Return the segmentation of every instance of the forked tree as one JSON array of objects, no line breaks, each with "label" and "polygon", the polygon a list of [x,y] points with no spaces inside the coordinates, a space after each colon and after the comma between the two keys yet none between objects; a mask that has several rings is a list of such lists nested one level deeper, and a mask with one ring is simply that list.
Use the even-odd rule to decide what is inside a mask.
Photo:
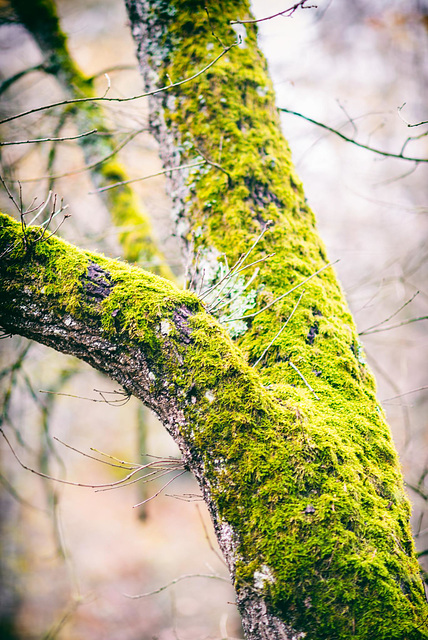
[{"label": "forked tree", "polygon": [[[195,475],[211,515],[216,535],[230,572],[246,637],[253,640],[318,639],[414,640],[428,637],[428,610],[409,527],[409,507],[394,446],[344,296],[327,257],[281,130],[265,59],[257,47],[256,30],[246,0],[204,3],[198,0],[127,0],[127,9],[150,104],[150,127],[159,144],[162,161],[169,174],[175,220],[188,266],[187,289],[181,289],[161,277],[120,261],[82,251],[38,227],[1,215],[0,320],[5,332],[22,335],[84,360],[113,379],[155,411],[180,448],[184,466]],[[242,38],[237,42],[233,22],[241,21]]]}]

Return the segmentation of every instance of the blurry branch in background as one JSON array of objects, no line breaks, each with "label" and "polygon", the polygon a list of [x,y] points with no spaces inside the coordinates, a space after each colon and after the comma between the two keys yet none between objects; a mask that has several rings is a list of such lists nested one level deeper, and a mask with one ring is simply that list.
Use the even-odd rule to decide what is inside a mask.
[{"label": "blurry branch in background", "polygon": [[426,390],[428,390],[428,385],[424,386],[422,386],[415,389],[386,398],[381,400],[382,404],[386,403],[399,398],[418,392]]},{"label": "blurry branch in background", "polygon": [[[398,328],[405,325],[426,320],[428,320],[428,315],[424,315],[419,317],[413,318],[385,327],[368,330],[359,333],[358,335],[367,335],[380,332],[387,331],[393,329]],[[378,324],[383,324],[382,322]]]},{"label": "blurry branch in background", "polygon": [[[425,468],[421,474],[418,481],[416,485],[406,482],[405,483],[406,486],[419,495],[423,499],[428,502],[428,491],[424,487],[425,480],[428,475],[428,468]],[[419,536],[421,533],[419,531]]]},{"label": "blurry branch in background", "polygon": [[[39,436],[37,461],[39,470],[46,475],[50,474],[51,463],[54,458],[65,476],[66,472],[66,466],[52,440],[50,426],[53,413],[56,407],[57,394],[53,392],[41,400],[40,393],[35,390],[28,374],[24,374],[24,381],[31,398],[38,408],[40,413],[39,422]],[[66,560],[67,553],[62,539],[59,508],[60,496],[57,486],[53,483],[42,483],[48,507],[52,520],[52,528],[58,556]],[[56,375],[53,385],[56,391],[62,388],[77,374],[81,371],[80,361],[74,359],[64,367]]]},{"label": "blurry branch in background", "polygon": [[[23,77],[31,73],[39,71],[50,73],[54,73],[49,64],[49,61],[46,61],[21,71],[4,80],[0,84],[0,96],[12,85]],[[88,81],[92,82],[100,76],[117,71],[130,70],[135,69],[135,66],[125,65],[114,65],[114,66],[107,68],[88,78]]]},{"label": "blurry branch in background", "polygon": [[238,24],[252,24],[265,21],[270,20],[277,17],[291,17],[295,12],[298,8],[304,9],[308,9],[317,8],[317,5],[307,5],[308,0],[301,0],[289,8],[282,11],[266,17],[258,19],[239,20],[235,20],[231,21],[231,25]]},{"label": "blurry branch in background", "polygon": [[[18,182],[24,183],[37,182],[44,180],[55,181],[55,180],[74,175],[80,174],[100,166],[108,160],[112,158],[132,140],[140,133],[146,129],[142,128],[132,132],[123,139],[112,151],[112,152],[91,164],[86,165],[80,168],[56,174],[49,174],[39,177],[22,179]],[[51,155],[55,156],[56,146],[51,149],[49,165],[47,166],[49,171],[52,167],[54,157],[51,161]],[[64,122],[59,122],[59,127],[63,126]]]},{"label": "blurry branch in background", "polygon": [[428,135],[428,130],[418,136],[411,136],[407,138],[403,144],[399,153],[388,152],[359,142],[345,135],[336,129],[293,110],[279,107],[279,111],[293,115],[303,119],[317,126],[334,134],[343,140],[363,149],[367,150],[378,155],[413,162],[417,164],[422,163],[428,163],[428,158],[412,157],[413,156],[404,155],[404,150],[409,142],[419,139]]},{"label": "blurry branch in background", "polygon": [[[58,396],[73,398],[81,400],[84,400],[95,403],[102,403],[107,404],[114,407],[121,407],[128,403],[130,399],[131,395],[127,392],[123,390],[105,391],[94,389],[92,390],[97,393],[101,396],[101,399],[85,397],[67,393],[62,393],[57,391],[47,390],[40,390],[40,393]],[[119,396],[119,398],[116,397],[112,400],[105,397],[107,395]]]},{"label": "blurry branch in background", "polygon": [[365,335],[374,332],[373,330],[383,325],[389,321],[393,318],[408,305],[414,300],[419,293],[417,290],[410,299],[409,299],[395,311],[385,319],[375,324],[360,332],[359,331],[359,335]]},{"label": "blurry branch in background", "polygon": [[131,599],[139,599],[158,594],[162,592],[168,588],[178,583],[183,580],[194,578],[202,578],[213,579],[223,581],[229,584],[231,583],[230,578],[224,577],[220,575],[216,574],[202,574],[197,573],[193,574],[185,574],[178,577],[172,580],[166,584],[154,590],[140,594],[132,595],[123,593],[124,597]]},{"label": "blurry branch in background", "polygon": [[128,184],[146,180],[155,177],[168,174],[174,171],[182,170],[199,166],[206,164],[205,160],[201,161],[177,166],[175,167],[169,167],[152,174],[144,176],[139,178],[129,179],[124,181],[120,181],[104,187],[99,188],[94,191],[89,192],[92,193],[102,193],[109,190]]},{"label": "blurry branch in background", "polygon": [[48,142],[60,142],[74,140],[89,136],[97,133],[97,129],[93,129],[91,130],[74,136],[54,137],[50,137],[40,138],[29,140],[31,139],[16,141],[8,141],[0,142],[0,146],[8,146],[26,144],[30,144]]},{"label": "blurry branch in background", "polygon": [[[59,102],[63,105],[79,105],[68,109],[67,117],[71,117],[79,130],[97,131],[97,135],[80,134],[76,137],[83,152],[94,185],[100,193],[112,183],[122,183],[121,189],[102,197],[116,227],[121,229],[118,238],[123,250],[123,257],[130,262],[143,263],[145,268],[170,279],[175,279],[156,243],[148,216],[135,192],[127,184],[129,177],[124,167],[115,157],[118,150],[134,137],[132,136],[118,145],[110,131],[105,114],[100,105],[94,103],[94,76],[87,78],[75,63],[69,52],[67,37],[61,28],[54,0],[35,0],[30,4],[25,0],[12,0],[12,6],[20,22],[34,38],[47,60],[42,66],[42,70],[54,76],[64,90],[72,99]],[[52,149],[49,158],[49,172],[51,172],[56,150]],[[107,92],[110,87],[109,77],[105,73],[108,83]],[[49,175],[50,185],[55,178]],[[16,115],[2,121],[12,120]]]}]

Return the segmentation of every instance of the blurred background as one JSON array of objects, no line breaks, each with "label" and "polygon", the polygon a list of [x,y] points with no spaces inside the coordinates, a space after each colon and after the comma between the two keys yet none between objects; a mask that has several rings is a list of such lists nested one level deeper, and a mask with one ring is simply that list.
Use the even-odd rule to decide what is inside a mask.
[{"label": "blurred background", "polygon": [[[110,485],[105,492],[46,480],[21,467],[4,440],[0,441],[2,463],[0,493],[0,634],[1,638],[80,640],[195,640],[243,637],[232,592],[196,482],[187,473],[170,484],[160,495],[140,507],[132,506],[156,494],[175,474],[171,473],[149,483],[112,488],[110,484],[125,476],[122,470],[87,457],[84,453],[114,463],[108,456],[139,464],[180,455],[156,417],[132,398],[127,402],[115,385],[80,362],[19,337],[0,341],[1,423],[18,458],[33,470],[81,484]],[[301,114],[281,113],[283,128],[332,261],[339,259],[337,270],[359,329],[366,356],[378,379],[378,396],[385,409],[400,456],[413,509],[412,524],[423,570],[428,572],[428,332],[428,224],[427,193],[428,125],[408,126],[428,121],[428,2],[424,0],[318,0],[317,7],[259,22],[260,45],[267,56],[279,107]],[[1,146],[1,174],[14,197],[28,207],[36,196],[43,203],[52,189],[63,200],[71,214],[57,233],[80,247],[129,258],[124,240],[129,227],[111,218],[108,201],[93,193],[96,170],[86,168],[104,156],[73,141]],[[124,7],[120,0],[59,0],[57,7],[71,57],[87,77],[94,77],[90,89],[102,96],[110,82],[110,96],[130,96],[143,91]],[[46,55],[18,21],[8,1],[0,0],[0,119],[54,101],[70,97],[70,86],[45,66]],[[115,142],[103,155],[122,145],[118,157],[131,180],[161,171],[156,142],[147,133],[147,102],[143,100],[103,105],[106,132]],[[141,221],[147,214],[164,257],[159,258],[180,282],[184,271],[171,220],[163,174],[131,185],[139,199]],[[0,141],[74,136],[83,132],[72,109],[60,108],[2,124]],[[259,20],[282,11],[290,5],[281,1],[255,0],[253,10]],[[405,155],[412,160],[391,157],[362,148],[307,120],[308,117],[357,142],[388,154]],[[7,192],[1,188],[0,209],[14,214]],[[140,253],[138,263],[155,271],[157,262]],[[124,597],[154,591],[169,584],[163,591],[137,599]]]}]

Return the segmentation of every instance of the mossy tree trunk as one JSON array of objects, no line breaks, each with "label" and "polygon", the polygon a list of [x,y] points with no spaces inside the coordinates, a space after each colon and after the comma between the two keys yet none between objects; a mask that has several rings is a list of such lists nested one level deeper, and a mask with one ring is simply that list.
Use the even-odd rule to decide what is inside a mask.
[{"label": "mossy tree trunk", "polygon": [[[124,264],[78,250],[55,238],[38,242],[39,229],[25,232],[7,216],[1,218],[0,322],[6,331],[19,333],[85,360],[117,381],[155,410],[181,449],[186,466],[194,472],[211,513],[217,537],[229,567],[246,636],[254,640],[347,638],[397,640],[427,638],[428,609],[409,530],[409,508],[395,451],[344,297],[328,262],[280,130],[265,61],[257,48],[255,26],[248,25],[243,46],[232,48],[215,66],[192,82],[152,100],[152,126],[167,167],[201,155],[212,162],[188,174],[176,171],[172,182],[177,220],[187,251],[197,252],[193,278],[204,288],[219,280],[223,253],[231,266],[254,242],[267,220],[272,224],[246,261],[254,261],[276,252],[257,273],[231,278],[205,298],[233,337],[236,344],[194,293],[180,290],[160,278]],[[218,54],[221,42],[231,44],[230,19],[249,17],[247,2],[222,2],[209,5],[209,21],[203,2],[129,0],[128,9],[140,61],[149,88],[191,75]]]}]

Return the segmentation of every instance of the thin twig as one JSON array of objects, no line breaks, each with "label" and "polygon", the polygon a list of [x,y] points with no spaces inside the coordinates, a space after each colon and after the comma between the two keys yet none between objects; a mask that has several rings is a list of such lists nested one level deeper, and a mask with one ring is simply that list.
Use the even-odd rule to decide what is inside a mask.
[{"label": "thin twig", "polygon": [[388,402],[392,400],[396,399],[421,391],[428,390],[428,385],[424,386],[422,386],[407,392],[406,392],[384,399],[381,400],[382,403]]},{"label": "thin twig", "polygon": [[9,189],[5,181],[1,175],[0,176],[0,181],[5,189],[7,194],[9,198],[12,202],[19,213],[23,213],[20,207],[16,201],[14,196],[10,190]]},{"label": "thin twig", "polygon": [[145,176],[138,178],[121,181],[89,192],[89,194],[101,193],[114,188],[136,182],[145,180],[175,171],[200,166],[208,163],[204,160],[205,161],[201,161],[185,165],[181,165],[176,167],[170,167],[150,175]]},{"label": "thin twig", "polygon": [[90,102],[99,102],[103,101],[112,102],[127,102],[157,94],[182,85],[192,81],[205,72],[210,68],[240,42],[236,42],[226,48],[213,60],[201,70],[189,77],[154,90],[133,96],[120,98],[121,97],[106,97],[105,95],[97,97],[80,98],[64,100],[28,110],[0,120],[0,125],[28,115],[50,109],[55,107]]},{"label": "thin twig", "polygon": [[135,595],[123,594],[126,598],[134,599],[138,599],[146,597],[160,593],[168,588],[173,585],[185,579],[194,578],[207,578],[220,580],[226,582],[230,584],[230,579],[220,576],[216,574],[185,574],[174,579],[168,583],[159,588],[152,591],[140,594]]},{"label": "thin twig", "polygon": [[104,157],[79,169],[66,172],[60,174],[46,175],[36,178],[21,179],[21,183],[34,182],[45,180],[55,180],[83,173],[92,169],[102,164],[118,153],[123,148],[133,139],[145,129],[139,129],[130,134],[120,143],[113,149],[113,151]]},{"label": "thin twig", "polygon": [[83,456],[101,463],[114,467],[118,468],[122,468],[126,470],[141,469],[141,465],[135,463],[131,463],[123,461],[115,460],[120,464],[117,464],[103,460],[91,455],[84,452],[64,442],[57,437],[53,435],[53,439],[57,441],[61,444],[69,449],[78,453]]},{"label": "thin twig", "polygon": [[398,328],[405,325],[410,324],[428,319],[428,316],[423,316],[415,318],[414,318],[400,322],[390,326],[371,330],[366,330],[366,331],[359,334],[360,335],[364,334],[365,335],[386,331],[393,329]]},{"label": "thin twig", "polygon": [[214,554],[221,563],[225,566],[227,566],[226,562],[223,556],[220,555],[213,545],[203,518],[199,505],[195,505],[197,510],[200,521],[204,532],[205,538],[207,542],[209,547]]},{"label": "thin twig", "polygon": [[405,101],[401,106],[397,108],[397,111],[400,118],[406,125],[407,127],[411,128],[420,126],[428,124],[428,120],[418,122],[413,124],[408,122],[402,117],[401,112],[404,107],[407,103]]},{"label": "thin twig", "polygon": [[359,147],[385,157],[389,157],[413,162],[420,163],[428,163],[428,158],[421,158],[406,156],[402,153],[393,153],[378,149],[358,142],[335,129],[300,113],[286,108],[280,108],[279,106],[278,110],[301,118],[336,135],[345,141],[349,142]]},{"label": "thin twig", "polygon": [[228,299],[229,294],[230,296],[231,290],[227,291],[225,295],[217,299],[213,306],[209,306],[208,309],[212,314],[217,313],[222,309],[226,307],[231,304],[242,295],[245,290],[251,285],[256,278],[259,272],[259,268],[256,268],[252,275],[241,289],[234,295]]},{"label": "thin twig", "polygon": [[231,21],[230,24],[250,24],[267,21],[280,16],[291,17],[298,8],[306,9],[317,8],[317,5],[304,6],[308,0],[301,0],[292,6],[287,9],[272,15],[259,19],[235,20]]},{"label": "thin twig", "polygon": [[21,467],[26,470],[40,477],[67,485],[76,486],[95,489],[97,488],[101,488],[105,486],[110,486],[125,482],[136,473],[141,469],[135,469],[124,478],[114,483],[94,484],[81,483],[69,481],[57,478],[44,473],[38,471],[24,464],[18,456],[7,437],[2,428],[0,426],[0,432],[7,443],[13,455]]},{"label": "thin twig", "polygon": [[37,213],[28,224],[31,226],[32,225],[33,225],[37,218],[41,215],[48,205],[53,194],[52,190],[49,190],[48,195],[44,202],[38,207],[38,211]]},{"label": "thin twig", "polygon": [[125,482],[119,485],[112,485],[104,487],[97,489],[95,489],[95,493],[108,491],[127,486],[140,482],[141,484],[145,484],[159,479],[172,472],[177,471],[183,467],[176,467],[169,469],[157,469],[141,476]]},{"label": "thin twig", "polygon": [[269,349],[276,340],[283,332],[296,311],[305,292],[304,290],[300,296],[291,313],[283,325],[271,341],[266,347],[261,355],[258,359],[253,365],[255,368],[263,358]]},{"label": "thin twig", "polygon": [[384,324],[390,320],[394,317],[409,304],[410,304],[419,293],[419,291],[416,291],[410,299],[408,300],[398,309],[384,320],[375,324],[371,326],[359,333],[359,335],[363,335],[367,332],[369,332],[373,329],[378,327]]},{"label": "thin twig", "polygon": [[300,371],[297,367],[297,366],[293,364],[290,360],[288,360],[288,364],[296,371],[310,391],[312,392],[317,400],[320,400],[315,391]]},{"label": "thin twig", "polygon": [[202,293],[200,297],[201,300],[205,298],[211,292],[216,289],[226,280],[236,275],[245,268],[252,266],[252,264],[256,264],[257,261],[240,269],[241,265],[242,265],[258,243],[262,238],[268,229],[271,224],[271,221],[268,221],[264,226],[261,232],[245,254],[241,255],[233,267],[230,268],[224,277],[223,277],[217,282]]},{"label": "thin twig", "polygon": [[173,478],[163,485],[163,487],[153,495],[146,499],[134,505],[133,508],[136,508],[152,500],[158,496],[161,492],[175,480],[187,472],[187,470],[185,469],[179,473]]},{"label": "thin twig", "polygon": [[76,399],[88,401],[96,403],[103,403],[107,404],[111,406],[117,406],[121,407],[129,401],[129,395],[118,391],[108,392],[111,393],[117,393],[122,395],[126,395],[126,397],[115,400],[108,400],[103,397],[103,392],[93,389],[101,395],[102,399],[95,399],[87,397],[71,394],[46,390],[40,390],[40,393],[57,395],[58,396],[68,397]]},{"label": "thin twig", "polygon": [[227,176],[228,180],[228,186],[230,187],[233,183],[231,175],[219,164],[209,159],[206,155],[200,148],[196,147],[195,148],[195,149],[204,159],[206,163],[215,168],[216,168],[222,172]]},{"label": "thin twig", "polygon": [[46,142],[59,142],[79,139],[80,138],[86,137],[98,132],[97,128],[92,130],[78,135],[73,136],[55,137],[50,137],[35,139],[24,140],[16,141],[12,141],[0,142],[0,146],[7,146],[16,145],[37,143]]}]

